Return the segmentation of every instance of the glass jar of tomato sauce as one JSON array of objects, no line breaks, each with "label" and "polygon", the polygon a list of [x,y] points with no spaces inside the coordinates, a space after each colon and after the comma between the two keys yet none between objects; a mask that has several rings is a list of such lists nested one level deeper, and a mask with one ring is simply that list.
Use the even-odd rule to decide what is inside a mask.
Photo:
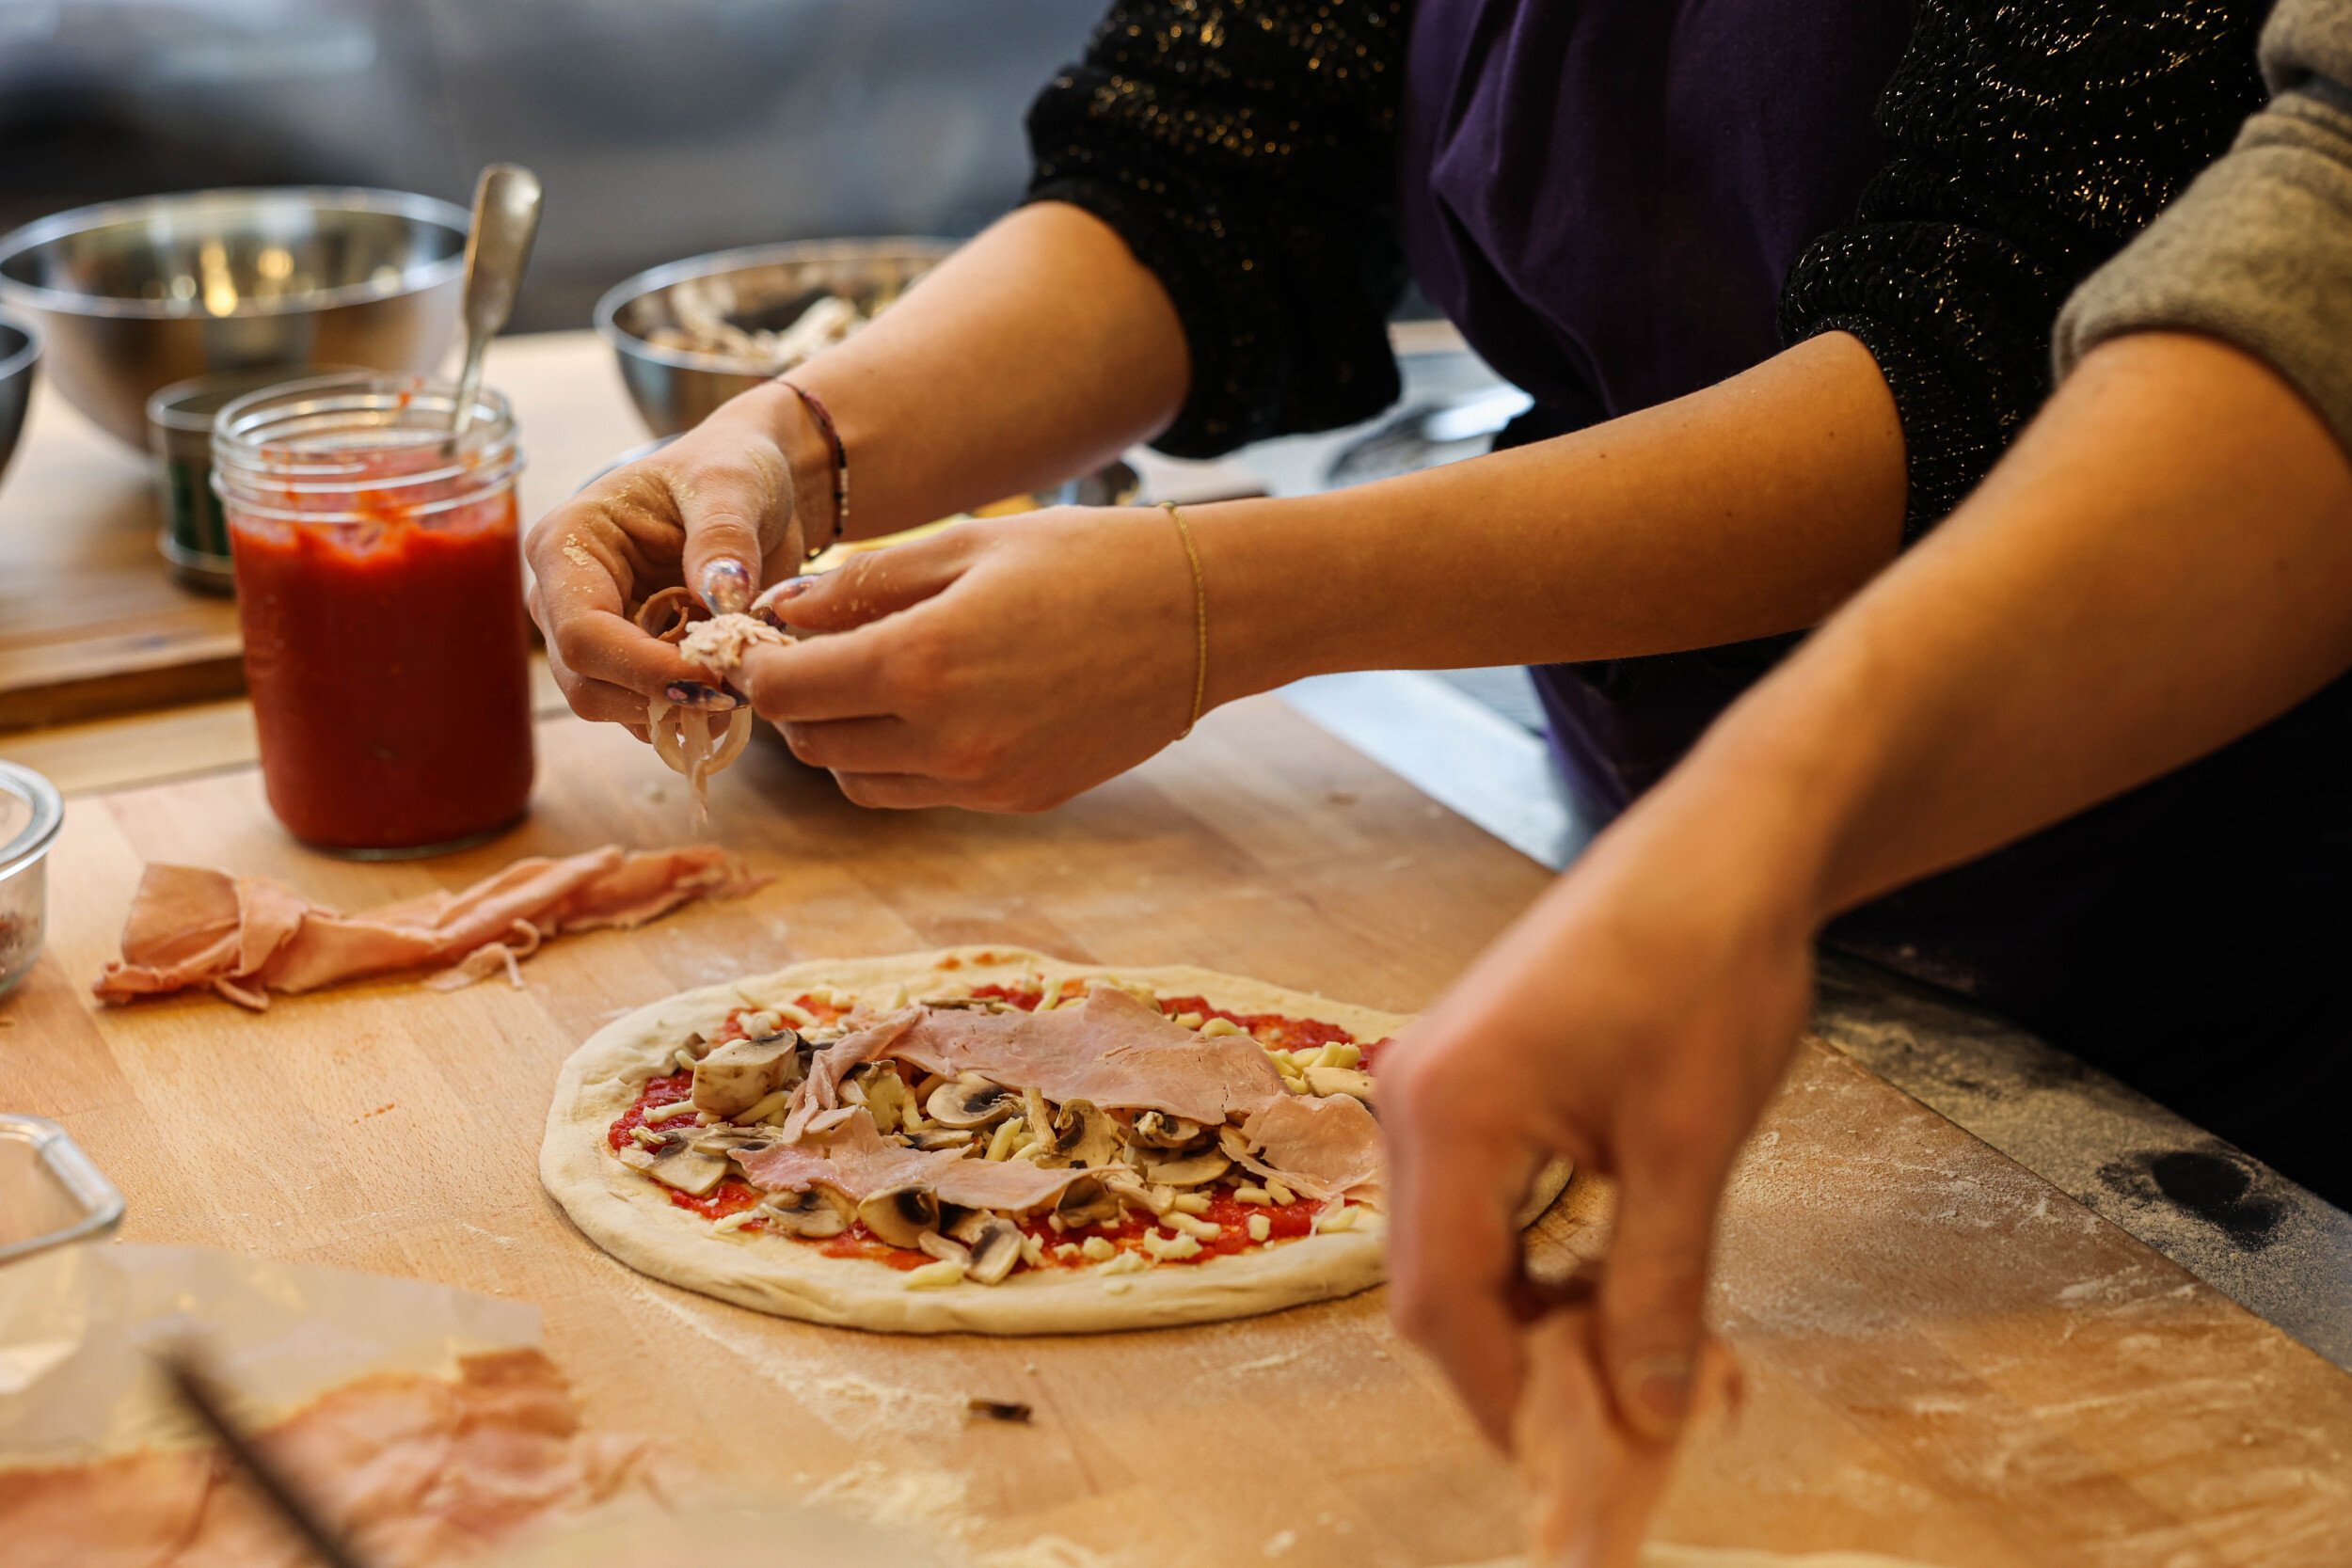
[{"label": "glass jar of tomato sauce", "polygon": [[465,436],[450,438],[454,388],[423,378],[358,372],[295,382],[246,396],[221,408],[214,427],[214,485],[223,500],[266,795],[274,812],[298,840],[357,858],[404,858],[454,848],[490,837],[522,815],[533,778],[527,630],[515,482],[522,464],[510,410],[501,395],[485,389]]}]

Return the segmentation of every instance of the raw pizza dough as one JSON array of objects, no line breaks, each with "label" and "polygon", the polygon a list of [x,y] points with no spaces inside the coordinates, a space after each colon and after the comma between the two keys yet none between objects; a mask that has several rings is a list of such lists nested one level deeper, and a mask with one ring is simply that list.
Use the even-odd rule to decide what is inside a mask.
[{"label": "raw pizza dough", "polygon": [[[1782,1553],[1760,1549],[1698,1547],[1649,1542],[1641,1548],[1638,1568],[1929,1568],[1932,1565],[1869,1552]],[[1457,1568],[1540,1568],[1531,1558],[1514,1557]]]},{"label": "raw pizza dough", "polygon": [[[1311,1235],[1197,1263],[1168,1264],[1106,1277],[1096,1266],[1016,1271],[1001,1283],[910,1291],[904,1274],[874,1259],[828,1257],[812,1245],[779,1235],[713,1231],[710,1223],[671,1202],[664,1188],[612,1158],[606,1133],[690,1034],[715,1032],[737,1008],[771,1006],[823,987],[885,1008],[958,986],[1118,978],[1150,985],[1160,996],[1201,995],[1218,1008],[1322,1020],[1368,1043],[1398,1033],[1411,1019],[1190,966],[1118,970],[1073,964],[1016,947],[975,946],[872,958],[812,960],[770,974],[690,990],[626,1015],[591,1037],[564,1065],[550,1106],[540,1162],[543,1183],[591,1240],[639,1272],[751,1308],[827,1324],[901,1333],[973,1332],[1011,1335],[1102,1332],[1240,1318],[1359,1292],[1383,1280],[1383,1243],[1379,1234],[1355,1230]],[[1541,1172],[1521,1222],[1530,1225],[1567,1185],[1569,1171],[1563,1164]]]}]

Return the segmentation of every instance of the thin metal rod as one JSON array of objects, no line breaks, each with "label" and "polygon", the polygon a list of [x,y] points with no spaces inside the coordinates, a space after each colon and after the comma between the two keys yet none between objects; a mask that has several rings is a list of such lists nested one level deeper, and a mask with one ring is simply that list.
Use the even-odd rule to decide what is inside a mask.
[{"label": "thin metal rod", "polygon": [[298,1488],[241,1433],[228,1414],[217,1385],[199,1364],[196,1354],[183,1345],[157,1356],[162,1369],[181,1401],[211,1433],[233,1465],[327,1568],[368,1568],[363,1560],[350,1550],[303,1497]]}]

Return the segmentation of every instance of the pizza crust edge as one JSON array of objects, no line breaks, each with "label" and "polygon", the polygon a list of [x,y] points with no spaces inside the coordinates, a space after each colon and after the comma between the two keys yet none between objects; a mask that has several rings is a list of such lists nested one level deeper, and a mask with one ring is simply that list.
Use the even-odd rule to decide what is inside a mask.
[{"label": "pizza crust edge", "polygon": [[[1141,968],[1073,964],[1012,945],[977,944],[880,958],[807,960],[772,973],[691,990],[642,1006],[597,1030],[564,1061],[549,1107],[539,1164],[542,1184],[586,1236],[620,1261],[652,1277],[759,1311],[821,1323],[882,1332],[1021,1335],[1105,1332],[1237,1319],[1357,1293],[1384,1280],[1382,1237],[1348,1231],[1300,1238],[1268,1249],[1111,1276],[1094,1268],[1019,1271],[999,1285],[909,1291],[904,1274],[872,1259],[830,1258],[803,1243],[757,1234],[711,1234],[695,1215],[672,1204],[661,1188],[612,1159],[605,1133],[686,1034],[715,1030],[737,1007],[768,1005],[824,985],[884,999],[902,984],[914,998],[930,984],[1006,982],[1030,973],[1057,981],[1114,975],[1152,985],[1161,996],[1200,994],[1228,1010],[1317,1018],[1369,1041],[1398,1032],[1411,1019],[1193,966]],[[1568,1183],[1565,1165],[1543,1171],[1521,1221],[1531,1224]]]}]

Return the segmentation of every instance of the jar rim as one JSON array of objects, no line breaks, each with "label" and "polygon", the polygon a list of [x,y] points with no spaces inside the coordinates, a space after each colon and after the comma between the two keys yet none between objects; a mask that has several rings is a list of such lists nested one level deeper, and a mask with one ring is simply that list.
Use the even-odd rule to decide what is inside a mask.
[{"label": "jar rim", "polygon": [[0,878],[6,878],[45,854],[62,827],[63,800],[54,784],[40,774],[19,764],[0,761],[0,791],[18,798],[31,809],[31,816],[24,828],[0,846]]},{"label": "jar rim", "polygon": [[[457,389],[448,382],[421,375],[358,372],[314,376],[257,390],[225,404],[213,419],[211,488],[224,500],[257,517],[317,525],[383,521],[381,514],[336,509],[361,497],[396,505],[407,515],[426,516],[475,503],[511,482],[523,466],[510,404],[496,389],[481,388],[468,430],[453,441],[447,434]],[[383,454],[424,451],[437,447],[446,458],[431,467],[392,473],[383,472]],[[394,439],[330,444],[328,437],[383,433]],[[402,495],[453,491],[430,500],[402,501]]]}]

